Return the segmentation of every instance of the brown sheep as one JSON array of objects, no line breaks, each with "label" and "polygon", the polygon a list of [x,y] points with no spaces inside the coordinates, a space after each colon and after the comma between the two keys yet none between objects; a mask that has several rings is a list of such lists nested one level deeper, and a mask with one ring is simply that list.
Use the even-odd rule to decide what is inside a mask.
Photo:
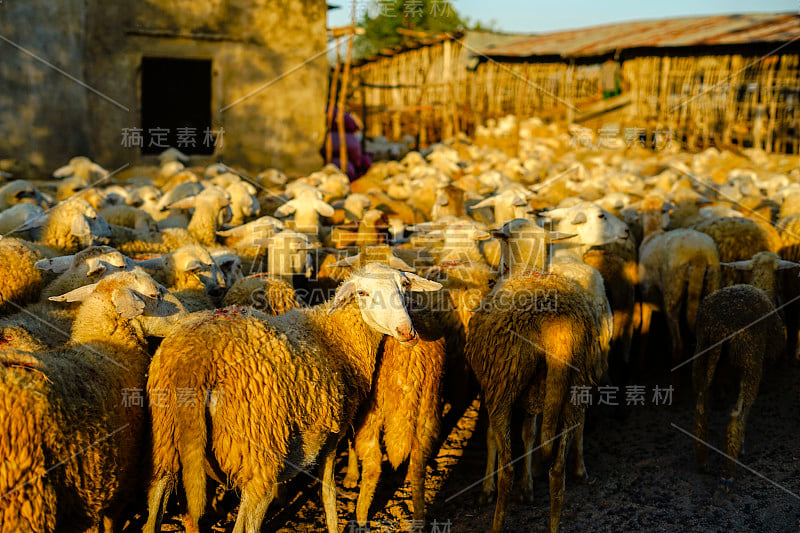
[{"label": "brown sheep", "polygon": [[[167,494],[177,475],[181,472],[191,518],[196,523],[206,508],[206,465],[216,462],[214,469],[242,491],[242,501],[233,531],[257,533],[277,484],[316,462],[319,456],[323,501],[329,533],[338,532],[333,470],[336,447],[371,388],[378,348],[383,335],[392,335],[404,342],[417,342],[418,336],[401,301],[405,290],[439,290],[439,284],[377,264],[370,264],[351,275],[339,288],[333,301],[311,309],[292,309],[283,316],[259,318],[245,308],[232,308],[195,314],[171,331],[152,359],[147,391],[167,390],[167,407],[150,410],[153,418],[153,476],[149,499],[149,518],[144,530],[151,533],[159,529]],[[178,406],[176,390],[188,387],[195,391],[194,401]],[[211,394],[223,386],[225,394]],[[213,397],[207,406],[206,395]]]},{"label": "brown sheep", "polygon": [[728,265],[752,273],[752,285],[739,284],[720,289],[704,299],[698,311],[697,322],[697,347],[693,362],[693,384],[697,397],[694,433],[696,440],[695,448],[698,470],[705,471],[708,453],[707,441],[710,388],[718,369],[725,368],[732,372],[739,387],[738,398],[728,426],[725,452],[726,458],[723,469],[724,477],[717,493],[728,492],[733,481],[733,475],[742,444],[747,416],[757,394],[765,364],[778,358],[785,346],[786,331],[774,305],[776,269],[796,267],[800,265],[782,260],[772,252],[758,253],[749,261],[742,261]]},{"label": "brown sheep", "polygon": [[[717,247],[720,262],[732,262],[749,259],[759,252],[766,251],[778,252],[772,248],[773,243],[769,233],[756,222],[747,218],[729,217],[723,217],[705,221],[695,225],[692,229],[710,235]],[[721,272],[720,281],[720,288],[737,283],[742,283],[744,278],[741,273],[733,269],[727,269]]]},{"label": "brown sheep", "polygon": [[258,273],[239,280],[229,289],[222,301],[223,308],[234,305],[251,307],[272,316],[281,315],[294,308],[301,307],[291,286],[283,280],[264,273]]},{"label": "brown sheep", "polygon": [[140,474],[146,415],[144,405],[138,403],[126,404],[125,393],[143,392],[149,359],[144,335],[163,335],[181,310],[176,301],[164,298],[164,289],[145,274],[120,272],[93,285],[82,287],[54,299],[67,302],[82,301],[73,329],[71,341],[62,348],[32,352],[9,350],[0,351],[0,423],[4,429],[0,442],[1,467],[0,490],[4,496],[0,512],[0,532],[22,531],[59,532],[98,530],[102,526],[110,532],[124,504],[134,499],[141,486]]},{"label": "brown sheep", "polygon": [[[381,347],[374,384],[365,408],[366,412],[355,431],[355,452],[362,465],[362,476],[356,511],[357,523],[367,525],[369,510],[381,471],[382,456],[381,445],[382,439],[390,462],[395,469],[406,459],[410,459],[408,474],[411,484],[414,521],[424,521],[426,465],[439,434],[441,411],[440,388],[445,359],[445,342],[438,332],[439,328],[433,313],[412,313],[412,319],[422,340],[414,346],[406,346],[391,337],[385,337]],[[351,454],[344,485],[354,487],[358,481],[358,463]]]}]

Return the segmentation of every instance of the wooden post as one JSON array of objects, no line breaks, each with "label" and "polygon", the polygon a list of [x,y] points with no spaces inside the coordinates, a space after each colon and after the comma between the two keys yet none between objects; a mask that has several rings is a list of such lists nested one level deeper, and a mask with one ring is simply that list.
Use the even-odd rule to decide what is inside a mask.
[{"label": "wooden post", "polygon": [[[339,101],[337,117],[338,121],[338,129],[340,140],[340,168],[343,172],[347,173],[347,148],[345,136],[345,122],[344,118],[345,110],[345,104],[352,53],[353,43],[355,36],[355,30],[349,36],[347,54],[343,71],[341,89],[339,95]],[[353,29],[355,29],[355,23],[353,23]]]},{"label": "wooden post", "polygon": [[338,80],[340,68],[340,39],[336,36],[335,47],[336,62],[329,91],[329,97],[327,113],[326,132],[326,143],[325,152],[326,150],[325,164],[330,163],[332,159],[332,140],[330,134],[332,130],[332,123],[335,103],[337,98],[338,84]]}]

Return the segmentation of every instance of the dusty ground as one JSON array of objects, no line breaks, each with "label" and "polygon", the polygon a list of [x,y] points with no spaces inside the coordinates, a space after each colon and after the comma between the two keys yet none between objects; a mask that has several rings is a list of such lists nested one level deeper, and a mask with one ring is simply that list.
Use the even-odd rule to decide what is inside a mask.
[{"label": "dusty ground", "polygon": [[[634,379],[631,383],[646,386],[645,406],[630,406],[627,417],[621,421],[609,407],[592,408],[585,434],[585,463],[592,479],[591,485],[568,481],[561,519],[561,531],[770,531],[779,532],[800,531],[800,367],[783,362],[768,371],[746,427],[745,453],[739,458],[747,468],[739,467],[733,491],[724,505],[714,505],[711,500],[722,467],[721,455],[710,451],[710,471],[714,474],[702,475],[695,471],[693,438],[680,430],[692,431],[694,402],[686,373],[675,387],[672,407],[652,404],[653,387],[669,385],[668,372]],[[442,446],[428,468],[427,487],[427,525],[417,532],[482,532],[488,530],[493,514],[493,505],[480,506],[476,501],[484,471],[484,439],[476,401],[455,424],[450,420]],[[293,480],[288,489],[293,496],[287,507],[271,506],[262,531],[325,531],[325,524],[316,482],[306,477]],[[404,473],[393,473],[387,463],[373,506],[371,531],[409,531],[411,515],[410,489],[403,482]],[[535,504],[513,503],[506,524],[506,531],[546,531],[549,512],[549,495],[544,476],[535,483]],[[365,531],[349,521],[354,517],[356,491],[341,487],[346,460],[341,456],[337,478],[340,530],[353,533]],[[709,438],[712,445],[723,450],[728,408],[713,411]],[[203,530],[231,531],[236,514],[233,509],[226,518],[204,525]],[[178,518],[173,513],[165,526],[164,531],[183,531]],[[624,402],[623,390],[616,396]]]}]

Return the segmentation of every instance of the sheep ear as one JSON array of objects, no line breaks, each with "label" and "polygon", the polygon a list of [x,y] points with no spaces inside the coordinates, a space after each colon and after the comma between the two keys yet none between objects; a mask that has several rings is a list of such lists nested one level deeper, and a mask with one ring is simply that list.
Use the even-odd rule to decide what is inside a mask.
[{"label": "sheep ear", "polygon": [[196,196],[191,196],[176,201],[171,203],[166,206],[167,209],[188,209],[196,207]]},{"label": "sheep ear", "polygon": [[413,272],[414,268],[409,265],[401,259],[397,257],[393,256],[388,259],[388,265],[394,269],[406,272]]},{"label": "sheep ear", "polygon": [[727,262],[720,262],[720,265],[732,268],[739,270],[753,270],[753,264],[752,260],[741,260],[743,261]]},{"label": "sheep ear", "polygon": [[164,268],[165,261],[163,257],[154,258],[145,260],[134,260],[134,263],[138,266],[144,269],[155,270],[160,270]]},{"label": "sheep ear", "polygon": [[547,211],[542,212],[538,215],[549,220],[557,220],[565,217],[566,211],[564,208],[558,208]]},{"label": "sheep ear", "polygon": [[90,295],[93,293],[98,283],[87,285],[78,288],[59,296],[52,296],[48,298],[50,301],[65,302],[76,302],[85,300]]},{"label": "sheep ear", "polygon": [[80,237],[88,235],[91,233],[91,229],[89,223],[87,219],[84,214],[80,214],[73,217],[70,230],[71,234],[77,237]]},{"label": "sheep ear", "polygon": [[478,229],[473,232],[473,238],[476,240],[481,241],[489,239],[493,236],[488,232],[481,230]]},{"label": "sheep ear", "polygon": [[40,227],[45,223],[49,216],[48,214],[39,214],[41,215],[36,215],[29,218],[20,227],[15,230],[17,232],[23,232],[32,229]]},{"label": "sheep ear", "polygon": [[90,277],[96,274],[102,274],[105,272],[106,268],[105,264],[101,260],[96,260],[93,265],[91,265],[87,271],[87,277]]},{"label": "sheep ear", "polygon": [[122,318],[129,319],[143,314],[145,307],[145,303],[142,298],[138,296],[135,292],[128,288],[123,287],[116,290],[112,293],[112,300],[118,313]]},{"label": "sheep ear", "polygon": [[336,291],[333,302],[328,309],[327,313],[331,314],[342,307],[347,300],[355,293],[357,288],[355,282],[351,280],[343,283]]},{"label": "sheep ear", "polygon": [[407,290],[418,292],[423,291],[436,291],[441,289],[442,285],[437,282],[429,280],[415,274],[409,273],[405,273],[404,275],[411,283]]},{"label": "sheep ear", "polygon": [[197,259],[193,260],[187,264],[184,270],[186,272],[199,272],[202,268],[202,264]]},{"label": "sheep ear", "polygon": [[291,200],[283,204],[276,209],[273,216],[280,217],[284,217],[290,215],[296,211],[296,200]]},{"label": "sheep ear", "polygon": [[587,222],[587,217],[585,212],[581,211],[580,211],[575,214],[575,215],[571,221],[572,226],[573,225],[577,225],[582,224]]},{"label": "sheep ear", "polygon": [[496,196],[492,196],[490,197],[485,199],[473,205],[472,204],[472,209],[478,209],[480,208],[494,206],[497,200]]},{"label": "sheep ear", "polygon": [[332,264],[331,266],[340,268],[345,267],[351,267],[355,266],[360,258],[361,253],[346,257]]},{"label": "sheep ear", "polygon": [[321,215],[326,217],[330,217],[334,215],[334,208],[328,204],[320,200],[317,200],[314,205],[316,211]]},{"label": "sheep ear", "polygon": [[48,271],[58,274],[65,272],[72,266],[74,259],[74,255],[68,255],[66,256],[62,256],[49,259],[44,259],[36,262],[35,267],[41,270]]},{"label": "sheep ear", "polygon": [[779,260],[777,264],[777,269],[780,270],[800,267],[800,263],[784,260]]},{"label": "sheep ear", "polygon": [[556,231],[550,231],[547,233],[546,240],[549,242],[557,242],[573,238],[577,236],[577,234],[572,234],[564,233]]},{"label": "sheep ear", "polygon": [[61,178],[66,177],[72,175],[73,170],[71,165],[68,165],[60,167],[53,172],[53,176],[57,178]]}]

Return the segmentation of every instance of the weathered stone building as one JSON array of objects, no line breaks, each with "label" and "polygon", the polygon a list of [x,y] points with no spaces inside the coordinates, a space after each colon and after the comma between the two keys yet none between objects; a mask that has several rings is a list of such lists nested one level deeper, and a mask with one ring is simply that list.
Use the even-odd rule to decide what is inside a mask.
[{"label": "weathered stone building", "polygon": [[63,163],[71,156],[85,153],[109,169],[140,162],[169,144],[196,155],[196,161],[220,160],[255,171],[271,166],[303,172],[322,164],[318,151],[323,141],[327,84],[326,29],[326,3],[322,0],[150,0],[107,2],[93,0],[0,0],[0,157],[21,158],[49,170]]}]

